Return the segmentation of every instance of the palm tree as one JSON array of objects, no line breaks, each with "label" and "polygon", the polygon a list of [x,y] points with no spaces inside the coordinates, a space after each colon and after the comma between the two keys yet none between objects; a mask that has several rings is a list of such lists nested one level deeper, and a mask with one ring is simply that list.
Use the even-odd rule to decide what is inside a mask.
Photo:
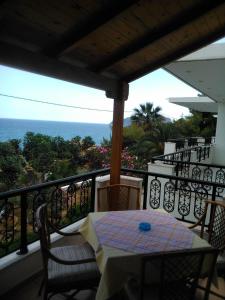
[{"label": "palm tree", "polygon": [[154,103],[146,102],[146,104],[140,104],[140,109],[136,108],[134,109],[134,113],[131,117],[131,120],[139,126],[144,126],[142,127],[146,130],[153,129],[155,124],[158,122],[163,120],[164,118],[159,112],[161,111],[161,107],[157,106],[154,109],[153,104]]}]

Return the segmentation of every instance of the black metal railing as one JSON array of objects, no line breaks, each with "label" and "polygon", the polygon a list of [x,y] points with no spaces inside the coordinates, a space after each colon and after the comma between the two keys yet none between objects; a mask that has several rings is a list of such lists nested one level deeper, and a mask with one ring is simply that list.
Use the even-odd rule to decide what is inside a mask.
[{"label": "black metal railing", "polygon": [[[163,162],[164,164],[175,165],[175,172],[176,176],[184,177],[189,178],[196,180],[201,180],[205,181],[218,183],[225,184],[225,166],[216,164],[201,163],[200,161],[203,161],[209,158],[210,152],[210,146],[200,147],[191,148],[191,150],[180,151],[175,153],[160,156],[156,157],[153,157],[152,162],[159,161]],[[196,157],[198,162],[191,161],[191,154],[194,149],[196,152]],[[209,186],[208,189],[209,191]]]},{"label": "black metal railing", "polygon": [[[189,178],[196,180],[202,180],[204,181],[225,184],[225,166],[221,165],[213,164],[207,164],[195,162],[180,162],[172,161],[169,163],[171,163],[175,164],[175,168],[176,176],[179,176]],[[210,190],[209,187],[208,190]]]},{"label": "black metal railing", "polygon": [[[173,214],[177,219],[191,223],[195,223],[201,216],[204,210],[204,200],[221,200],[224,198],[225,184],[217,182],[211,182],[207,181],[175,176],[161,174],[138,170],[121,169],[122,171],[128,175],[134,176],[141,176],[143,179],[143,209],[150,208],[155,209],[162,208],[168,212]],[[210,217],[208,214],[208,223]]]},{"label": "black metal railing", "polygon": [[[28,244],[38,239],[36,234],[35,213],[38,206],[43,203],[48,203],[51,221],[60,227],[64,227],[81,219],[87,216],[88,212],[94,212],[95,202],[96,177],[105,175],[109,173],[109,169],[103,169],[94,172],[70,177],[29,187],[2,193],[0,195],[0,254],[3,256],[13,251],[18,250],[18,254],[25,254],[28,250]],[[143,178],[142,209],[150,208],[155,209],[162,208],[171,213],[177,218],[181,220],[193,223],[202,215],[204,208],[204,201],[208,199],[215,200],[222,199],[225,189],[225,184],[220,182],[214,182],[178,176],[172,176],[154,173],[140,170],[122,169],[122,174]]]},{"label": "black metal railing", "polygon": [[86,217],[89,212],[94,211],[95,195],[95,187],[96,177],[102,175],[109,173],[109,168],[96,171],[81,175],[66,178],[15,190],[1,193],[0,196],[0,257],[5,255],[13,251],[18,250],[18,254],[25,254],[28,250],[28,244],[38,239],[36,232],[35,216],[36,210],[41,203],[48,203],[48,205],[51,221],[56,225],[62,228],[77,221],[82,218]]},{"label": "black metal railing", "polygon": [[172,142],[176,144],[176,151],[178,151],[185,148],[186,147],[193,147],[206,145],[210,145],[212,141],[212,139],[213,138],[209,137],[204,138],[204,142],[199,141],[199,138],[195,137],[188,137],[186,138],[181,138],[173,139],[169,139],[168,142]]},{"label": "black metal railing", "polygon": [[192,153],[195,152],[196,154],[196,159],[199,163],[200,162],[210,157],[210,151],[211,147],[209,146],[196,146],[198,147],[193,147],[185,149],[175,152],[163,155],[156,156],[152,157],[151,162],[153,163],[156,161],[162,161],[166,164],[173,164],[172,162],[176,161],[185,162],[190,162]]}]

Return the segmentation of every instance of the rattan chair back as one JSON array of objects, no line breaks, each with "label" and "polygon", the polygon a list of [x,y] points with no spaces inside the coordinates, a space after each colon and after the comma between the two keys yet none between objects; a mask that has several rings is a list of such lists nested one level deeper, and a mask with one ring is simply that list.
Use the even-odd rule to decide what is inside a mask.
[{"label": "rattan chair back", "polygon": [[50,230],[48,222],[47,210],[47,206],[48,205],[44,204],[39,207],[38,208],[36,212],[36,227],[39,234],[41,251],[42,256],[43,264],[44,269],[45,277],[47,277],[48,269],[48,259],[49,257],[48,252],[51,246],[50,245],[51,242],[50,237]]},{"label": "rattan chair back", "polygon": [[90,245],[87,242],[59,247],[51,247],[50,238],[50,233],[55,232],[60,235],[65,236],[71,236],[80,235],[80,232],[72,232],[66,233],[55,227],[55,225],[50,222],[48,218],[47,207],[45,203],[37,209],[36,216],[36,224],[40,239],[41,251],[43,260],[44,274],[44,278],[39,292],[39,296],[44,287],[44,300],[48,299],[48,293],[55,294],[73,290],[73,295],[77,294],[80,290],[91,289],[98,285],[100,278],[100,273],[97,266],[94,252]]},{"label": "rattan chair back", "polygon": [[187,251],[178,251],[171,253],[157,255],[145,256],[142,259],[139,299],[147,299],[145,292],[148,291],[149,284],[148,283],[148,277],[158,273],[159,278],[157,279],[159,283],[156,288],[157,290],[155,294],[158,300],[191,300],[195,299],[196,290],[198,285],[198,281],[201,276],[206,276],[207,278],[206,290],[205,291],[204,300],[208,299],[209,289],[213,274],[218,252],[216,249],[208,249],[194,249]]},{"label": "rattan chair back", "polygon": [[115,211],[119,210],[140,209],[140,188],[131,185],[119,184],[114,184],[116,185],[111,185],[104,187],[98,188],[98,211],[109,211],[113,210]]},{"label": "rattan chair back", "polygon": [[211,206],[210,215],[209,233],[208,238],[209,243],[214,247],[222,251],[225,250],[225,204],[222,203],[217,201],[206,201],[206,206]]}]

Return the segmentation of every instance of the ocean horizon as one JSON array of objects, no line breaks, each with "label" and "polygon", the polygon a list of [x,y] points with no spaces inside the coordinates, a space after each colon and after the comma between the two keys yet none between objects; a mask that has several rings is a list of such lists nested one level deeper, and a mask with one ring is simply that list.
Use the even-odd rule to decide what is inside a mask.
[{"label": "ocean horizon", "polygon": [[60,136],[66,140],[70,140],[74,137],[79,135],[82,139],[86,136],[91,136],[94,141],[98,146],[102,142],[103,138],[109,139],[111,134],[111,128],[110,124],[90,123],[73,122],[55,121],[32,120],[18,119],[0,118],[0,142],[4,142],[13,139],[19,139],[23,140],[25,134],[28,132],[38,133],[51,136],[53,137]]}]

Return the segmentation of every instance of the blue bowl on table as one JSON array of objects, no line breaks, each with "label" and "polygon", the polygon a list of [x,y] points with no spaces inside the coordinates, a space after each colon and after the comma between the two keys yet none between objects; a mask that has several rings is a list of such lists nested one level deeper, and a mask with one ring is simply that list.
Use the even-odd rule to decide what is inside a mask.
[{"label": "blue bowl on table", "polygon": [[142,231],[150,231],[151,229],[151,224],[146,222],[143,222],[139,223],[139,229]]}]

